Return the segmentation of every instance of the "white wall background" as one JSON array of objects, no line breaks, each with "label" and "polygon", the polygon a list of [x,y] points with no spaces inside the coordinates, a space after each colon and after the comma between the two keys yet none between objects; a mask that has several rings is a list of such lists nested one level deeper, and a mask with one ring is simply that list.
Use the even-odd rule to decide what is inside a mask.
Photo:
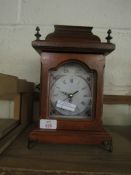
[{"label": "white wall background", "polygon": [[[40,74],[40,66],[39,55],[35,52],[31,46],[31,42],[34,38],[35,28],[38,24],[41,29],[41,33],[44,37],[53,30],[53,24],[73,25],[92,26],[94,27],[93,32],[101,37],[101,39],[104,43],[105,39],[107,30],[111,27],[113,34],[113,38],[112,42],[116,44],[116,50],[111,54],[107,57],[106,64],[105,75],[104,94],[110,94],[131,95],[131,0],[0,0],[0,72],[3,73],[17,76],[24,79],[38,83]],[[104,124],[123,125],[131,125],[131,106],[127,105],[112,105],[114,106],[104,105]]]}]

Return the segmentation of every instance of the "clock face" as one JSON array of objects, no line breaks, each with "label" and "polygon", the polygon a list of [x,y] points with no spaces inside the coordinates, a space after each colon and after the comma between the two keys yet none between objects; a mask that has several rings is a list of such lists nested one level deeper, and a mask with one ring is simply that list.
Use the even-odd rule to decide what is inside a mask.
[{"label": "clock face", "polygon": [[70,62],[63,65],[56,70],[51,70],[50,73],[50,91],[49,102],[50,110],[49,108],[50,115],[51,117],[56,118],[69,118],[73,119],[78,118],[92,118],[93,100],[93,92],[94,90],[93,85],[94,75],[93,77],[93,72],[91,71],[86,67],[80,64],[74,62]]}]

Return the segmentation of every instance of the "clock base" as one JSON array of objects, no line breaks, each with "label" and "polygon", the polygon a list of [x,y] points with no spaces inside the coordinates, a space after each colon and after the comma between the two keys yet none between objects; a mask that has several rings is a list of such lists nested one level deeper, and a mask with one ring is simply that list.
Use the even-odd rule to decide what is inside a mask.
[{"label": "clock base", "polygon": [[36,141],[46,143],[63,144],[99,144],[103,145],[106,150],[112,152],[112,136],[104,129],[103,129],[100,131],[83,131],[59,130],[49,130],[39,129],[35,129],[29,134],[28,141],[28,148],[32,147],[31,146],[31,143]]}]

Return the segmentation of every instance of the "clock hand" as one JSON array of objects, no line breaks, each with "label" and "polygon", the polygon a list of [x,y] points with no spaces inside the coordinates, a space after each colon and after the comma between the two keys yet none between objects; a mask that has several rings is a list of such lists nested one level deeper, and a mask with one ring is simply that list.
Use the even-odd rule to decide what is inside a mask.
[{"label": "clock hand", "polygon": [[72,93],[72,95],[74,95],[80,91],[74,91],[76,92]]},{"label": "clock hand", "polygon": [[80,91],[76,91],[73,93],[69,93],[62,91],[61,92],[61,93],[68,96],[68,98],[74,97],[72,96],[79,92]]},{"label": "clock hand", "polygon": [[69,96],[62,101],[66,101],[68,99],[71,104],[72,101],[72,97],[74,96],[70,96],[70,94],[67,95]]},{"label": "clock hand", "polygon": [[66,97],[63,101],[67,100],[68,99],[70,98],[68,97]]},{"label": "clock hand", "polygon": [[80,91],[76,91],[73,93],[68,94],[68,97],[71,98],[77,93]]},{"label": "clock hand", "polygon": [[61,93],[62,93],[68,97],[63,100],[64,101],[68,99],[70,103],[71,101],[72,103],[72,98],[75,94],[79,92],[80,91],[76,91],[73,93],[69,93],[61,91]]},{"label": "clock hand", "polygon": [[74,93],[68,94],[69,101],[71,104],[73,96],[80,91],[75,91]]}]

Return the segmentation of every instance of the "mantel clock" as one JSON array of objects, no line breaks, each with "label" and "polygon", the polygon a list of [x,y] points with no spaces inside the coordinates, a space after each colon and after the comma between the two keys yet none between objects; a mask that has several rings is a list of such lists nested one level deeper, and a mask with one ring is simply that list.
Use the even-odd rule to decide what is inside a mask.
[{"label": "mantel clock", "polygon": [[55,25],[55,31],[47,36],[44,40],[40,40],[41,35],[40,35],[38,26],[36,29],[37,31],[36,35],[36,40],[32,42],[33,48],[40,54],[41,58],[41,70],[40,93],[40,116],[39,127],[33,130],[29,135],[29,141],[38,141],[46,143],[80,144],[104,144],[106,149],[110,151],[112,150],[112,138],[110,134],[103,128],[102,119],[103,97],[103,79],[105,63],[105,56],[107,55],[115,49],[115,45],[110,42],[111,38],[110,34],[111,32],[109,29],[106,43],[101,42],[100,38],[92,33],[92,27],[72,26]]}]

